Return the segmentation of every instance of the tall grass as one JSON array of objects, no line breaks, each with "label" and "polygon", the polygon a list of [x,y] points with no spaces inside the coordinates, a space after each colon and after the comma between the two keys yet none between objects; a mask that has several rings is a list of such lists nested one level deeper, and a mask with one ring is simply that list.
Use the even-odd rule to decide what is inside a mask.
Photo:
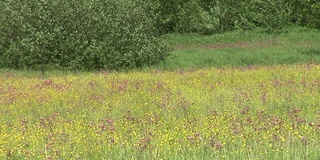
[{"label": "tall grass", "polygon": [[0,159],[286,159],[290,160],[301,159],[320,159],[320,92],[319,65],[285,65],[281,66],[263,67],[217,68],[197,69],[186,71],[160,71],[120,73],[101,72],[97,73],[58,75],[47,77],[27,76],[13,72],[0,73]]}]

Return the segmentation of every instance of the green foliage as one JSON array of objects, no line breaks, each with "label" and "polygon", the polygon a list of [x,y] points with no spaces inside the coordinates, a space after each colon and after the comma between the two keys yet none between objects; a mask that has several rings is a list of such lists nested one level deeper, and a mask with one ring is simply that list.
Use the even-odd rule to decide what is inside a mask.
[{"label": "green foliage", "polygon": [[181,6],[184,2],[184,0],[152,0],[158,4],[156,10],[157,15],[156,19],[157,23],[157,28],[160,33],[161,34],[165,33],[174,32],[174,30],[176,23],[177,16],[175,14],[180,10]]},{"label": "green foliage", "polygon": [[202,6],[207,10],[211,10],[216,19],[218,17],[220,24],[220,32],[226,31],[230,31],[238,29],[251,29],[257,27],[264,27],[272,29],[280,29],[285,26],[289,24],[292,13],[293,7],[289,1],[285,0],[270,0],[266,1],[258,0],[251,0],[235,1],[231,0],[217,1],[207,1],[203,0]]},{"label": "green foliage", "polygon": [[320,1],[316,0],[295,0],[293,3],[294,8],[293,9],[294,14],[293,14],[292,18],[292,22],[293,22],[300,25],[320,29]]},{"label": "green foliage", "polygon": [[157,24],[159,32],[162,33],[178,32],[183,33],[195,32],[204,33],[212,33],[219,27],[219,23],[217,19],[211,16],[209,11],[205,10],[201,5],[201,0],[153,0],[158,3],[157,12],[158,13],[157,20]]},{"label": "green foliage", "polygon": [[272,32],[277,31],[292,24],[306,26],[319,29],[320,23],[320,3],[316,0],[243,0],[239,1],[229,0],[181,0],[177,1],[173,0],[153,0],[158,2],[158,22],[159,30],[163,33],[173,32],[188,33],[192,32],[205,33],[216,33],[241,29],[252,29],[258,27],[263,27],[268,29],[267,31]]},{"label": "green foliage", "polygon": [[243,28],[244,29],[250,29],[254,27],[255,26],[251,21],[248,14],[251,14],[250,7],[252,4],[250,0],[236,1],[226,0],[224,1],[207,1],[202,4],[205,8],[211,12],[211,15],[219,21],[219,32],[230,31],[237,29]]},{"label": "green foliage", "polygon": [[177,14],[176,13],[177,19],[176,24],[174,30],[175,28],[175,31],[184,33],[188,32],[209,33],[213,32],[218,26],[219,22],[215,19],[211,17],[209,12],[205,11],[200,5],[200,4],[199,0],[190,0],[182,5],[181,8]]},{"label": "green foliage", "polygon": [[153,16],[154,4],[148,1],[136,0],[94,0],[82,1],[72,0],[68,1],[58,0],[51,1],[45,0],[40,1],[36,0],[22,1],[7,0],[0,3],[1,16],[0,19],[0,67],[14,68],[19,69],[39,69],[44,70],[48,68],[62,68],[87,70],[106,69],[118,69],[140,67],[147,65],[151,65],[159,62],[169,55],[169,51],[167,46],[157,40],[155,36],[155,19]]}]

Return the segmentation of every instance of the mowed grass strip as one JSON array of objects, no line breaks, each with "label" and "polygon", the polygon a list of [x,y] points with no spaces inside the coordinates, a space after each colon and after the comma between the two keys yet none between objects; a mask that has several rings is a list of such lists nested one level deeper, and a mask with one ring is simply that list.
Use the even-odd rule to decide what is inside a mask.
[{"label": "mowed grass strip", "polygon": [[48,77],[28,76],[8,72],[0,74],[0,159],[286,159],[290,160],[311,159],[320,159],[320,65],[309,65],[250,66],[234,68],[212,68],[172,71],[163,71],[155,70],[148,72],[113,73],[105,72],[81,74],[57,75]]}]

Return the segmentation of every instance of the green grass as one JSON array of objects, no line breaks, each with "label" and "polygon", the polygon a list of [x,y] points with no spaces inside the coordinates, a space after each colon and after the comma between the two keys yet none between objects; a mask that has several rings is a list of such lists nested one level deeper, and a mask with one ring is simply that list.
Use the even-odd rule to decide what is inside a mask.
[{"label": "green grass", "polygon": [[269,34],[260,29],[249,31],[237,31],[226,33],[209,36],[205,36],[196,34],[186,34],[182,35],[178,34],[165,35],[162,39],[174,48],[173,55],[164,62],[154,67],[155,69],[174,70],[180,69],[181,70],[196,68],[211,67],[239,67],[253,65],[262,65],[266,66],[273,65],[304,63],[320,63],[320,31],[306,28],[297,27],[285,29],[279,33]]},{"label": "green grass", "polygon": [[[262,30],[246,31],[238,31],[209,36],[204,36],[195,34],[183,35],[172,34],[161,37],[174,48],[174,56],[158,66],[125,72],[83,72],[50,70],[43,75],[38,71],[0,70],[0,159],[195,159],[240,159],[273,159],[294,160],[307,159],[316,160],[320,159],[320,84],[319,77],[320,65],[308,65],[312,63],[320,63],[320,31],[303,28],[289,28],[278,34],[268,34]],[[156,71],[154,69],[174,71]]]}]

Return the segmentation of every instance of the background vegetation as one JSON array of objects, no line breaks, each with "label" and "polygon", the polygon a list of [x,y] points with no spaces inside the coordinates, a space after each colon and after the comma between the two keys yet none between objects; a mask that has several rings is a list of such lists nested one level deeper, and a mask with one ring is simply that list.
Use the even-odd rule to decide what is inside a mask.
[{"label": "background vegetation", "polygon": [[237,30],[250,30],[258,28],[264,28],[266,33],[279,33],[284,28],[294,25],[298,25],[311,28],[320,29],[320,3],[316,0],[270,0],[266,1],[252,0],[235,1],[231,0],[216,1],[202,0],[150,0],[146,1],[138,0],[110,0],[104,1],[100,0],[78,1],[73,0],[66,2],[61,0],[49,1],[41,1],[31,0],[26,2],[10,0],[0,1],[0,68],[27,69],[39,69],[43,71],[49,69],[75,69],[79,70],[120,69],[126,69],[139,68],[156,64],[166,59],[170,54],[170,50],[163,41],[159,42],[158,37],[168,33],[195,33],[208,35]]},{"label": "background vegetation", "polygon": [[252,29],[258,27],[268,28],[268,32],[273,32],[286,26],[291,25],[297,25],[306,26],[319,29],[320,27],[320,17],[319,13],[320,7],[320,2],[316,0],[269,0],[265,1],[255,0],[243,0],[239,1],[229,0],[167,0],[156,0],[160,2],[158,21],[159,30],[166,33],[169,32],[199,32],[209,34],[241,29]]}]

